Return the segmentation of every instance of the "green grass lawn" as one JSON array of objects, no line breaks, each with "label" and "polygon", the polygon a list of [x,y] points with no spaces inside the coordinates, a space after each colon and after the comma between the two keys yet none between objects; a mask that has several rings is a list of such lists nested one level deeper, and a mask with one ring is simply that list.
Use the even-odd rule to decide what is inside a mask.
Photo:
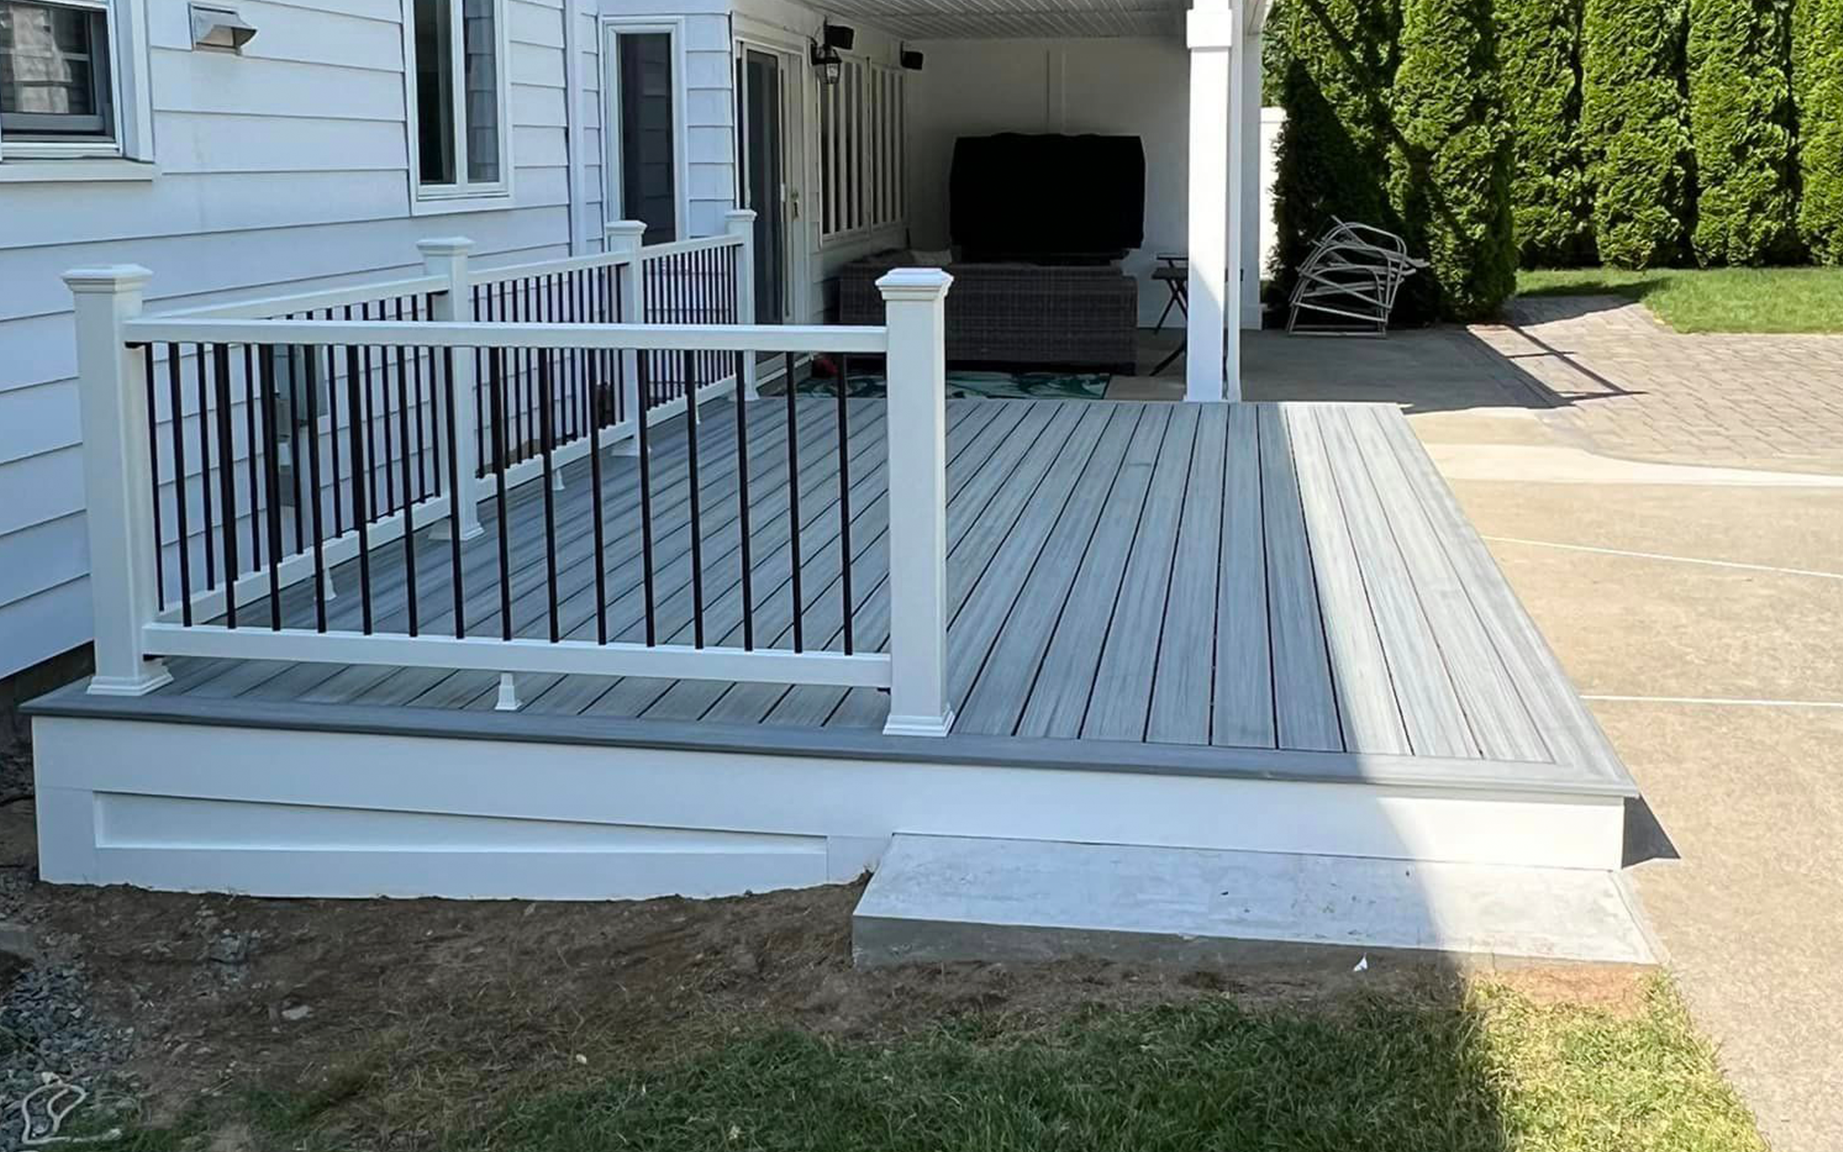
[{"label": "green grass lawn", "polygon": [[882,1039],[842,1039],[739,1021],[731,1038],[632,1067],[566,1068],[508,1093],[500,1077],[446,1089],[497,1096],[485,1123],[448,1131],[427,1099],[395,1116],[377,1110],[420,1071],[397,1057],[373,1058],[310,1094],[298,1088],[241,1100],[239,1113],[131,1135],[127,1146],[148,1150],[220,1145],[227,1118],[252,1145],[300,1150],[405,1145],[487,1152],[719,1149],[908,1152],[1197,1152],[1211,1149],[1317,1152],[1765,1152],[1748,1114],[1722,1079],[1669,982],[1659,977],[1609,1007],[1535,1000],[1504,985],[1479,985],[1461,997],[1357,993],[1326,1002],[1240,1008],[1224,994],[1152,1009],[1091,1008],[1054,1021],[1028,1022],[977,1012]]},{"label": "green grass lawn", "polygon": [[1642,301],[1675,330],[1688,333],[1843,333],[1843,268],[1765,268],[1657,269],[1637,272],[1606,268],[1521,271],[1518,275],[1518,294],[1525,296],[1609,294]]}]

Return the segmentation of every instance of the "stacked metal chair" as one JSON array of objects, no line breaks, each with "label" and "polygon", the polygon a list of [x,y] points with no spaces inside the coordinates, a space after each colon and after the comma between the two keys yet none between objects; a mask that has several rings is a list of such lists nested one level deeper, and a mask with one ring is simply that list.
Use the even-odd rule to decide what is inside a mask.
[{"label": "stacked metal chair", "polygon": [[[1309,332],[1385,337],[1390,315],[1402,282],[1427,267],[1427,262],[1409,256],[1404,238],[1374,226],[1334,219],[1302,266],[1290,302],[1288,333]],[[1302,325],[1301,313],[1312,314]]]}]

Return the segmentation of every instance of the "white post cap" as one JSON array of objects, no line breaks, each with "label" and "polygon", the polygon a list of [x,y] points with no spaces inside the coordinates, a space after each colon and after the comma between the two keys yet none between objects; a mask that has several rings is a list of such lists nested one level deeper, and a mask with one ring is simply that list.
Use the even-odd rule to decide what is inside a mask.
[{"label": "white post cap", "polygon": [[417,241],[417,248],[423,255],[433,257],[463,254],[477,246],[471,238],[460,236],[448,237],[430,238]]},{"label": "white post cap", "polygon": [[73,269],[63,273],[63,279],[70,291],[79,294],[93,293],[110,294],[140,289],[152,278],[152,271],[140,265],[124,264]]},{"label": "white post cap", "polygon": [[729,210],[724,214],[727,222],[753,222],[757,217],[757,213],[752,209],[739,208]]},{"label": "white post cap", "polygon": [[606,223],[604,227],[604,235],[611,237],[630,237],[636,240],[642,237],[646,229],[646,225],[643,221],[627,220],[620,220]]},{"label": "white post cap", "polygon": [[953,277],[942,268],[896,268],[888,272],[875,282],[885,300],[929,300],[944,297],[953,282]]}]

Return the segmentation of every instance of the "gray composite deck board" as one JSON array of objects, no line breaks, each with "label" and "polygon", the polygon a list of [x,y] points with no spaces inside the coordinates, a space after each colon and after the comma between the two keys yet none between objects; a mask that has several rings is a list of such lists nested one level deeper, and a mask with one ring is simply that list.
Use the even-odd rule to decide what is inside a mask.
[{"label": "gray composite deck board", "polygon": [[[1302,750],[1341,751],[1345,748],[1317,589],[1290,437],[1282,409],[1265,405],[1259,409],[1262,517],[1265,557],[1270,656],[1274,689],[1273,700],[1277,746]],[[1216,743],[1227,743],[1219,724]]]},{"label": "gray composite deck board", "polygon": [[[1631,782],[1398,412],[1367,406],[1098,404],[1078,401],[950,401],[948,459],[949,690],[960,711],[954,735],[934,748],[1048,764],[1059,747],[1070,765],[1140,759],[1145,770],[1253,771],[1260,762],[1301,778],[1433,779],[1470,764],[1472,781],[1527,780],[1537,791],[1571,779],[1618,792]],[[413,726],[623,741],[651,732],[662,746],[695,746],[755,730],[765,746],[887,750],[880,730],[888,695],[869,689],[588,676],[520,675],[521,713],[494,714],[496,673],[189,659],[172,661],[175,682],[141,702],[83,701],[83,709],[147,710],[183,720],[332,717],[369,727]],[[642,639],[645,601],[636,460],[610,454],[602,463],[604,595],[598,596],[587,461],[571,463],[551,501],[557,521],[557,629],[567,638],[595,640],[599,606],[612,639]],[[843,593],[835,402],[818,396],[797,401],[802,617],[808,649],[842,649]],[[752,589],[756,647],[791,647],[793,559],[785,407],[772,398],[748,410]],[[743,583],[734,406],[707,404],[698,440],[704,643],[740,645]],[[849,403],[854,650],[886,650],[889,632],[887,435],[880,402]],[[666,423],[652,439],[654,617],[660,643],[692,642],[690,481],[683,422]],[[508,493],[508,543],[517,634],[550,635],[541,480]],[[498,634],[498,507],[483,505],[486,534],[462,547],[468,634]],[[419,532],[415,542],[422,631],[452,635],[451,545]],[[377,629],[401,632],[408,620],[402,545],[374,549],[371,592]],[[339,566],[329,626],[358,626],[356,563]],[[282,594],[290,626],[314,626],[311,581]],[[268,619],[262,599],[241,606],[246,621]]]}]

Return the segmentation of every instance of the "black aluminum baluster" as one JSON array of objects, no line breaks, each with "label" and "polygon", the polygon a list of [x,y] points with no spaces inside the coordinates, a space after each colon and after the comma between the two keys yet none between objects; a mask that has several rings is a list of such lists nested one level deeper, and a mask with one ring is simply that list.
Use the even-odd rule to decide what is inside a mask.
[{"label": "black aluminum baluster", "polygon": [[[700,483],[698,476],[698,414],[694,387],[687,397],[685,419],[688,465],[689,504],[691,533],[690,554],[692,569],[694,646],[701,649],[704,645],[704,611]],[[681,351],[679,355],[681,375],[689,371],[686,363],[689,353]]]},{"label": "black aluminum baluster", "polygon": [[[364,433],[362,451],[364,463],[362,470],[367,482],[366,520],[379,509],[378,490],[376,433],[377,403],[374,386],[372,346],[368,344],[362,347]],[[360,303],[361,320],[370,320],[370,304]],[[360,452],[354,451],[354,472],[362,471],[358,462]],[[359,518],[355,511],[355,520]]]},{"label": "black aluminum baluster", "polygon": [[789,512],[791,559],[791,592],[793,608],[793,641],[795,653],[804,652],[802,570],[801,554],[800,493],[798,470],[798,420],[794,382],[794,355],[790,352],[785,354],[784,364],[786,388],[786,434],[789,470]]},{"label": "black aluminum baluster", "polygon": [[548,589],[550,634],[551,642],[556,643],[560,638],[558,575],[556,563],[556,535],[554,481],[556,477],[554,461],[555,437],[554,405],[556,384],[550,355],[547,350],[540,358],[538,385],[542,416],[539,434],[542,440],[543,488],[546,576]]},{"label": "black aluminum baluster", "polygon": [[[360,575],[362,630],[368,636],[373,630],[370,578],[369,537],[370,505],[368,501],[364,477],[368,476],[375,487],[375,475],[367,450],[367,434],[372,432],[368,410],[361,395],[361,354],[358,346],[348,345],[348,400],[355,419],[351,425],[352,489],[353,518],[358,536],[358,556]],[[362,411],[367,412],[366,427],[362,430],[355,417]],[[369,370],[364,372],[363,390],[369,392]]]},{"label": "black aluminum baluster", "polygon": [[270,621],[272,632],[281,630],[280,577],[279,571],[283,550],[283,532],[281,518],[278,397],[275,377],[273,347],[263,346],[258,349],[257,358],[260,373],[265,466],[265,505],[267,516]]},{"label": "black aluminum baluster", "polygon": [[509,641],[513,634],[509,566],[510,552],[508,535],[507,512],[505,399],[503,395],[504,381],[504,349],[495,347],[491,352],[490,394],[494,427],[494,469],[497,481],[495,492],[498,536],[500,609],[502,639]]},{"label": "black aluminum baluster", "polygon": [[[752,572],[752,535],[750,517],[749,473],[750,465],[746,406],[740,388],[731,395],[735,405],[738,464],[738,497],[744,649],[751,652],[754,647]],[[753,352],[737,352],[734,358],[739,381],[744,358]]]},{"label": "black aluminum baluster", "polygon": [[169,383],[176,505],[176,523],[181,591],[182,623],[189,627],[192,623],[192,593],[190,565],[189,500],[189,483],[186,470],[184,448],[182,370],[179,345],[170,343],[166,346]]},{"label": "black aluminum baluster", "polygon": [[[605,536],[602,479],[599,436],[600,422],[598,413],[592,410],[588,413],[588,429],[593,527],[597,631],[598,644],[608,643],[607,615],[606,572],[604,557]],[[599,403],[599,389],[592,387],[586,400],[592,409]]]},{"label": "black aluminum baluster", "polygon": [[448,446],[448,487],[450,500],[449,519],[455,634],[456,639],[465,639],[461,512],[463,498],[462,479],[458,470],[458,427],[455,411],[457,400],[455,393],[454,348],[446,346],[443,350],[440,394],[444,397],[441,407],[445,417]]},{"label": "black aluminum baluster", "polygon": [[843,635],[843,649],[846,656],[854,652],[853,621],[854,612],[851,573],[852,564],[849,462],[849,438],[847,408],[848,378],[848,358],[841,353],[838,360],[837,414],[839,467],[839,501]]},{"label": "black aluminum baluster", "polygon": [[[384,516],[398,511],[396,496],[396,478],[397,472],[393,458],[391,397],[391,346],[379,346],[380,375],[379,388],[382,411],[381,436],[383,443],[382,469],[385,483],[385,503],[381,511]],[[405,361],[404,346],[398,345],[395,349],[398,387],[400,395]],[[388,302],[380,301],[378,305],[378,320],[389,320]],[[404,499],[407,505],[407,491]]]},{"label": "black aluminum baluster", "polygon": [[[483,475],[487,456],[485,438],[487,434],[486,411],[481,386],[487,378],[484,349],[476,346],[473,350],[475,384],[471,400],[475,408],[475,449],[476,477]],[[473,315],[477,321],[490,321],[493,316],[491,290],[483,294],[482,286],[476,285],[472,287],[473,305]]]},{"label": "black aluminum baluster", "polygon": [[207,380],[208,371],[206,345],[195,344],[195,377],[198,408],[197,418],[204,553],[207,590],[216,587],[214,528],[214,504],[211,486],[210,417]]},{"label": "black aluminum baluster", "polygon": [[[309,482],[312,497],[309,511],[314,562],[316,632],[327,632],[326,576],[322,503],[324,490],[320,459],[318,404],[318,372],[320,361],[320,349],[314,346],[302,348],[309,365],[305,381],[307,411]],[[337,427],[330,431],[331,438],[337,442]],[[335,504],[337,499],[335,475]]]},{"label": "black aluminum baluster", "polygon": [[256,423],[254,357],[254,346],[245,343],[243,347],[245,410],[246,457],[248,486],[250,497],[250,553],[253,572],[262,568],[260,500],[260,487],[258,477],[258,441]]},{"label": "black aluminum baluster", "polygon": [[[329,345],[326,350],[326,360],[329,378],[327,387],[329,440],[331,471],[330,485],[335,535],[344,535],[344,516],[340,488],[341,462],[339,409],[338,404],[339,390],[337,384],[337,349]],[[327,308],[322,318],[329,323],[332,319],[332,308]]]},{"label": "black aluminum baluster", "polygon": [[652,387],[650,362],[643,356],[638,362],[638,378],[639,410],[636,427],[640,486],[640,499],[646,643],[650,647],[656,643],[655,586],[650,483],[650,458],[647,414],[650,408]]},{"label": "black aluminum baluster", "polygon": [[150,490],[154,531],[153,556],[156,584],[156,598],[159,610],[164,611],[167,603],[166,599],[163,550],[164,544],[161,504],[161,474],[159,464],[158,430],[154,355],[153,344],[140,344],[143,355],[144,381],[146,396],[146,416],[149,438]]},{"label": "black aluminum baluster", "polygon": [[226,623],[227,628],[236,629],[236,581],[238,570],[235,486],[234,436],[231,406],[229,347],[223,344],[213,344],[212,354],[217,410],[216,418],[218,442],[218,477],[220,489]]},{"label": "black aluminum baluster", "polygon": [[[407,599],[408,636],[415,637],[419,632],[414,525],[411,492],[411,450],[408,382],[405,375],[405,346],[398,345],[398,388],[400,468],[403,497],[401,512],[403,518],[402,531]],[[419,362],[422,353],[418,348],[415,354]],[[388,442],[389,430],[387,426],[385,435]]]}]

